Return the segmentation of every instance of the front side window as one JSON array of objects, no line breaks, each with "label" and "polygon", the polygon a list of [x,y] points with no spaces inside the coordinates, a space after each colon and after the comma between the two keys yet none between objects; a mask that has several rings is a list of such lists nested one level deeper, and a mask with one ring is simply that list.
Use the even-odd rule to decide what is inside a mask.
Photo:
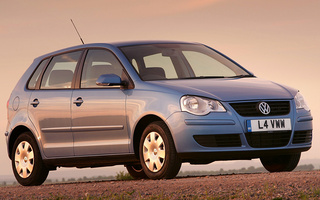
[{"label": "front side window", "polygon": [[93,49],[88,51],[84,65],[81,77],[81,88],[86,88],[109,87],[107,86],[97,86],[96,82],[99,77],[104,74],[114,74],[120,77],[122,76],[123,69],[122,66],[116,57],[110,52],[106,50],[97,49]]},{"label": "front side window", "polygon": [[43,76],[41,83],[40,89],[67,89],[71,88],[72,81],[75,70],[80,58],[82,51],[76,51],[78,52],[73,52],[56,56],[52,59]]},{"label": "front side window", "polygon": [[36,88],[36,85],[40,75],[43,69],[46,65],[48,61],[48,59],[44,59],[46,60],[43,60],[37,68],[36,70],[33,74],[30,80],[29,81],[28,86],[27,88],[32,90]]},{"label": "front side window", "polygon": [[238,76],[240,77],[253,76],[236,64],[227,58],[213,50],[203,45],[193,44],[149,44],[147,45],[142,45],[122,47],[121,49],[128,59],[132,64],[141,78],[141,79],[146,81],[153,80],[184,79],[209,78],[226,78]]}]

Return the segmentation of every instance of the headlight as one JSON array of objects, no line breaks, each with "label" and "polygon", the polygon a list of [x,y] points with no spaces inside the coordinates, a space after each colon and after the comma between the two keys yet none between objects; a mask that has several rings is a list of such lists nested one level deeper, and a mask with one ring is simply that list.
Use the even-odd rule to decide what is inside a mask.
[{"label": "headlight", "polygon": [[189,113],[197,115],[206,115],[211,112],[226,112],[226,110],[223,106],[219,101],[205,98],[201,97],[193,96],[183,96],[180,101],[181,109],[183,111],[189,112]]},{"label": "headlight", "polygon": [[307,104],[302,95],[298,92],[295,97],[294,100],[295,100],[296,108],[297,109],[305,109],[306,111],[310,111],[310,109]]}]

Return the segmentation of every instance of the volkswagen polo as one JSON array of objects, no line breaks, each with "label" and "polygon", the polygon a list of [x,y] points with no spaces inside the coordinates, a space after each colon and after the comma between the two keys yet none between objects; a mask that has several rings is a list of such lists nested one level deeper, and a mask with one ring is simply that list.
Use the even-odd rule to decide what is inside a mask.
[{"label": "volkswagen polo", "polygon": [[40,185],[45,181],[50,170],[54,170],[58,167],[97,167],[123,164],[134,178],[148,178],[152,179],[175,178],[183,162],[194,164],[204,164],[222,160],[248,160],[258,158],[266,169],[271,172],[292,171],[298,164],[301,153],[311,148],[312,136],[312,116],[304,99],[298,90],[266,80],[260,79],[223,54],[203,44],[171,41],[143,41],[133,42],[87,44],[56,51],[36,58],[21,78],[12,92],[7,104],[8,114],[8,123],[5,135],[7,143],[8,155],[12,162],[13,172],[18,182],[23,185]]}]

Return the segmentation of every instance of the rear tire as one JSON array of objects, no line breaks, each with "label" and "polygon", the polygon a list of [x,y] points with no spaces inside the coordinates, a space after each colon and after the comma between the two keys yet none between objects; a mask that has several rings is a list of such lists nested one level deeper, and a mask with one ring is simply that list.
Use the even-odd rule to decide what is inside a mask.
[{"label": "rear tire", "polygon": [[144,131],[141,138],[140,142],[139,151],[139,155],[142,168],[146,175],[151,179],[167,179],[174,178],[178,173],[180,169],[181,165],[181,160],[178,155],[176,151],[174,143],[170,132],[168,128],[164,122],[160,121],[156,121],[149,124]]},{"label": "rear tire", "polygon": [[260,158],[260,160],[265,169],[269,171],[270,172],[282,172],[286,171],[288,172],[292,171],[296,168],[298,164],[300,159],[301,153],[297,153],[299,154],[285,155],[281,155],[277,156],[267,157]]},{"label": "rear tire", "polygon": [[126,168],[128,172],[133,178],[138,180],[141,179],[147,179],[148,177],[143,170],[142,166],[139,164],[135,165],[125,165]]},{"label": "rear tire", "polygon": [[40,152],[37,144],[30,132],[25,132],[20,135],[16,140],[13,146],[13,149],[11,154],[12,168],[16,179],[21,185],[26,186],[30,186],[41,185],[46,179],[48,175],[49,171],[45,166],[42,160]]}]

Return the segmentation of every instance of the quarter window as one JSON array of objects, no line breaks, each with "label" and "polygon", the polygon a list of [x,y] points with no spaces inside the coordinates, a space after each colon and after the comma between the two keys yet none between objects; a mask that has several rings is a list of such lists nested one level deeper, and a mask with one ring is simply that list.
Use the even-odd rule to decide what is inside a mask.
[{"label": "quarter window", "polygon": [[104,74],[114,74],[120,77],[122,76],[123,70],[122,66],[118,60],[111,52],[104,50],[89,50],[85,61],[82,73],[81,84],[81,88],[86,88],[109,87],[107,86],[98,86],[97,87],[96,82],[99,77]]},{"label": "quarter window", "polygon": [[37,82],[41,73],[43,69],[46,65],[48,61],[48,59],[44,59],[46,60],[43,60],[37,68],[33,75],[32,76],[28,84],[28,89],[35,89],[36,87]]},{"label": "quarter window", "polygon": [[66,89],[71,88],[72,81],[76,66],[79,61],[82,51],[77,51],[79,52],[74,52],[60,55],[53,57],[53,58],[46,70],[42,79],[41,85],[40,89]]}]

